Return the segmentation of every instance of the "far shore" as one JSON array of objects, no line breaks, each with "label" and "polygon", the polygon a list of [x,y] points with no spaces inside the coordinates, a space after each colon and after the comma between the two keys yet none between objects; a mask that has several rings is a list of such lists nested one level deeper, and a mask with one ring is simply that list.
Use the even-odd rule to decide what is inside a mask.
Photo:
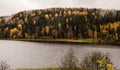
[{"label": "far shore", "polygon": [[95,39],[89,38],[91,39],[87,38],[89,39],[11,39],[4,38],[0,39],[1,40],[9,40],[22,41],[36,42],[52,43],[56,43],[69,44],[95,44],[108,45],[120,45],[120,41],[119,43],[114,42],[116,43],[101,43],[100,44],[99,39]]}]

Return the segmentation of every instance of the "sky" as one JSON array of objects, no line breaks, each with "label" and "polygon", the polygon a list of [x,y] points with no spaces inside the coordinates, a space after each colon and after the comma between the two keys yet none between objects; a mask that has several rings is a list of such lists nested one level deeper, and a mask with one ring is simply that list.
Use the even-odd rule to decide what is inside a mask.
[{"label": "sky", "polygon": [[78,7],[91,8],[96,8],[111,9],[116,9],[120,10],[120,0],[0,0],[0,16],[2,16],[11,15],[21,11],[28,10],[38,9],[42,9],[54,7],[64,7],[62,8],[68,7],[72,7],[70,8],[75,7],[76,7],[80,8]]}]

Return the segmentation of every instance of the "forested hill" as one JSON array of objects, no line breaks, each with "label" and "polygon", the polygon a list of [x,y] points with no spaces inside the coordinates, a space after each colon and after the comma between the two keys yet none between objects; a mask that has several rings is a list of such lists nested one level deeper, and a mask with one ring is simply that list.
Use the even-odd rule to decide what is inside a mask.
[{"label": "forested hill", "polygon": [[120,10],[111,10],[97,9],[79,8],[47,8],[49,9],[44,9],[27,11],[23,11],[18,13],[11,16],[5,17],[0,17],[0,38],[19,39],[88,39],[90,38],[97,39],[101,40],[105,42],[118,42],[120,39]]}]

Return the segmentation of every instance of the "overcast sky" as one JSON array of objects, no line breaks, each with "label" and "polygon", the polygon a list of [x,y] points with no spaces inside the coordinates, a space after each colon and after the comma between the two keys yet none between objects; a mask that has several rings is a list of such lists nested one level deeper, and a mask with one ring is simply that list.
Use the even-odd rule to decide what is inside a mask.
[{"label": "overcast sky", "polygon": [[120,11],[120,0],[0,0],[0,16],[15,14],[17,12],[25,10],[40,9],[48,8],[53,7],[79,7],[96,8],[111,9],[119,9]]}]

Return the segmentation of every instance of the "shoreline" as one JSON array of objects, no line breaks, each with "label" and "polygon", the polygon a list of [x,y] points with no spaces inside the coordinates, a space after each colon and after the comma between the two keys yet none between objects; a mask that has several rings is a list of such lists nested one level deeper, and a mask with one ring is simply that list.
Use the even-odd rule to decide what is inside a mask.
[{"label": "shoreline", "polygon": [[100,40],[96,39],[76,39],[78,40],[72,39],[0,39],[1,40],[9,40],[18,41],[22,41],[35,42],[48,43],[54,43],[67,44],[85,44],[98,45],[96,44],[101,45],[115,45],[119,46],[120,44],[120,43],[102,43],[98,41]]}]

